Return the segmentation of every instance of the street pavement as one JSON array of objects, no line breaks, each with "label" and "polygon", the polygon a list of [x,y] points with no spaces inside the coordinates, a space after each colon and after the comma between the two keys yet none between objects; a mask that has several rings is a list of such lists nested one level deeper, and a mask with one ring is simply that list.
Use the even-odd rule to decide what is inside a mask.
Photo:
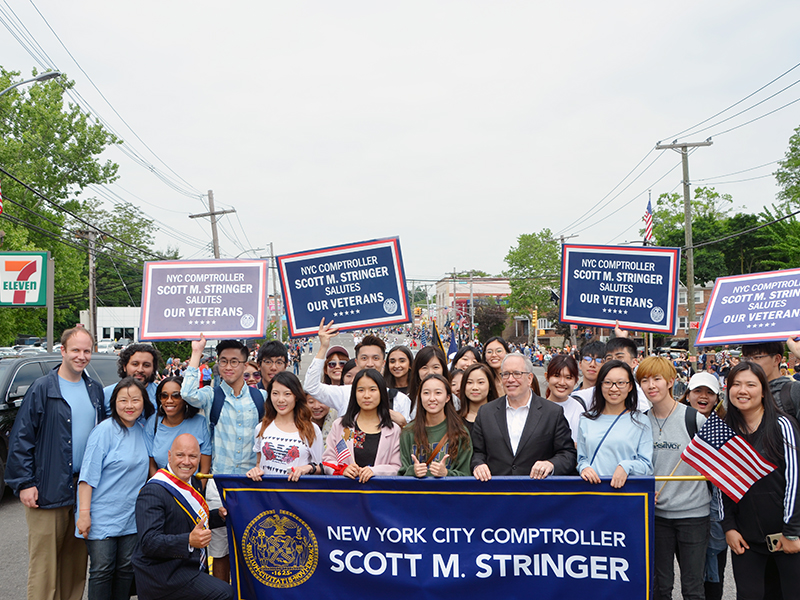
[{"label": "street pavement", "polygon": [[[27,568],[28,559],[27,544],[27,528],[23,506],[7,488],[0,501],[0,554],[3,558],[3,567],[0,571],[0,598],[7,600],[24,600],[26,596]],[[733,600],[736,596],[731,567],[729,558],[725,576],[725,589],[723,600]],[[331,344],[344,346],[352,357],[354,345],[352,335],[344,333],[335,338]],[[319,341],[314,340],[314,354],[304,354],[299,376],[302,380],[313,356],[319,348]],[[676,578],[674,597],[680,597],[679,568],[675,565]],[[540,381],[542,391],[544,391],[544,369],[535,366],[535,371]],[[84,592],[84,600],[88,597]]]}]

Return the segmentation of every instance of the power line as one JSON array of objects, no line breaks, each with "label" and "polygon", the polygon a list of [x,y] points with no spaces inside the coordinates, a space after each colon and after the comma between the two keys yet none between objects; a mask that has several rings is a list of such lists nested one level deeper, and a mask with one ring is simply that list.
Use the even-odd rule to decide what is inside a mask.
[{"label": "power line", "polygon": [[87,221],[60,205],[29,185],[20,180],[2,167],[0,167],[0,171],[48,203],[55,208],[69,215],[78,221],[95,230],[99,233],[143,254],[159,259],[164,258],[159,255],[138,247],[122,239],[117,237],[112,234],[99,229]]},{"label": "power line", "polygon": [[780,159],[768,162],[758,166],[722,175],[693,180],[692,184],[695,183],[709,181],[713,179],[719,179],[724,178],[730,176],[736,175],[755,170],[774,164],[778,163]]},{"label": "power line", "polygon": [[[733,238],[738,237],[743,235],[775,224],[788,219],[799,214],[800,214],[800,209],[794,212],[760,225],[714,240],[693,245],[692,248],[697,248],[718,243]],[[685,247],[684,250],[689,248]]]},{"label": "power line", "polygon": [[[663,139],[673,139],[678,138],[684,134],[693,130],[696,128],[721,115],[745,101],[771,85],[800,66],[800,63],[798,63],[771,81],[745,97],[719,112],[689,128],[669,136]],[[693,132],[692,135],[693,135],[698,132]]]}]

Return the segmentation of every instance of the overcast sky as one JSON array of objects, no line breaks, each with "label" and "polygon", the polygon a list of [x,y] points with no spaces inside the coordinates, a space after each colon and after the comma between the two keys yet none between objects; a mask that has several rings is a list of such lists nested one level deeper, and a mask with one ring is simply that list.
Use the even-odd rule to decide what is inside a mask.
[{"label": "overcast sky", "polygon": [[[41,61],[75,79],[77,92],[146,160],[168,174],[173,169],[198,194],[213,189],[217,206],[238,211],[222,218],[220,242],[224,258],[273,243],[277,254],[390,236],[400,237],[408,279],[436,279],[453,270],[480,269],[498,275],[506,266],[502,260],[519,235],[548,227],[555,233],[580,234],[570,242],[616,244],[637,239],[648,195],[681,190],[680,156],[672,151],[651,151],[655,145],[731,106],[800,63],[800,2],[688,1],[658,2],[369,1],[271,2],[102,1],[2,0],[0,17],[5,24],[16,16],[50,60]],[[752,212],[775,201],[774,164],[733,176],[722,176],[781,159],[800,120],[800,102],[733,131],[722,132],[800,98],[799,84],[737,117],[682,139],[698,142],[712,136],[715,145],[697,150],[689,159],[692,185],[712,185]],[[178,193],[116,148],[105,155],[120,164],[119,185],[107,189],[138,205],[147,215],[195,239],[193,246],[162,230],[157,245],[177,245],[185,258],[209,258],[210,225],[187,215],[205,211],[203,200]],[[0,65],[27,75],[41,64],[4,28],[0,28]],[[709,123],[713,124],[800,80],[800,67]],[[642,175],[596,216],[573,225],[622,182],[618,190]],[[34,8],[41,13],[80,66],[67,53]],[[110,102],[111,107],[99,95],[81,68]]]}]

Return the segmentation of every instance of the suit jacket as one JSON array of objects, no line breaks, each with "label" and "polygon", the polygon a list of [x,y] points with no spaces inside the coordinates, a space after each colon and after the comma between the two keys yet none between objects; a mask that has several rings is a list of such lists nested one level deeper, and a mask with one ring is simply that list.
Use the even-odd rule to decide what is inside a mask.
[{"label": "suit jacket", "polygon": [[[396,423],[392,423],[392,428],[382,427],[375,462],[371,467],[375,476],[396,476],[401,466],[400,451],[400,439],[401,429]],[[328,435],[325,450],[323,454],[323,462],[338,464],[336,446],[343,437],[344,428],[340,417],[334,422]],[[352,436],[346,443],[351,455],[345,460],[346,464],[352,464],[354,460],[354,450]],[[326,474],[331,474],[333,470],[325,465],[324,469]]]},{"label": "suit jacket", "polygon": [[[173,590],[181,589],[202,573],[200,569],[201,551],[189,547],[189,535],[195,526],[186,512],[179,507],[172,494],[157,483],[147,483],[140,491],[136,504],[136,518],[138,542],[132,558],[138,592],[142,598],[169,598]],[[225,525],[215,509],[210,516],[211,528]],[[195,479],[191,482],[197,487]]]},{"label": "suit jacket", "polygon": [[528,417],[525,423],[516,454],[512,450],[506,414],[506,395],[494,400],[479,408],[472,430],[473,456],[471,466],[473,471],[477,465],[487,464],[493,476],[529,476],[533,464],[540,460],[549,460],[554,466],[553,475],[575,475],[577,454],[568,423],[561,407],[532,393]]}]

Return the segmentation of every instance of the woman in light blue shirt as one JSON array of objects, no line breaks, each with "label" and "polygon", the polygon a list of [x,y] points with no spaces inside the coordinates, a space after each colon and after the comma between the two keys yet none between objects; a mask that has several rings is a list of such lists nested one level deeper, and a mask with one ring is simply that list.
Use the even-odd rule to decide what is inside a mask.
[{"label": "woman in light blue shirt", "polygon": [[128,599],[134,574],[131,559],[136,543],[135,504],[139,490],[146,483],[148,476],[149,454],[142,424],[136,421],[143,414],[148,418],[154,411],[144,386],[132,377],[125,377],[115,388],[110,399],[111,417],[97,425],[90,434],[84,455],[79,479],[77,533],[86,539],[90,562],[88,589],[89,600]]},{"label": "woman in light blue shirt", "polygon": [[145,431],[150,451],[150,476],[154,475],[157,470],[166,467],[168,460],[168,452],[175,438],[180,434],[191,433],[199,442],[201,454],[199,472],[210,473],[211,463],[211,440],[207,422],[204,416],[198,414],[199,409],[188,404],[182,399],[181,392],[182,377],[165,377],[159,384],[156,391],[157,412],[147,420]]},{"label": "woman in light blue shirt", "polygon": [[578,462],[578,471],[583,479],[591,483],[600,483],[600,477],[611,477],[611,486],[615,488],[623,487],[629,475],[642,476],[652,475],[653,440],[649,418],[637,410],[638,397],[632,370],[626,363],[616,360],[605,362],[599,371],[595,389],[595,405],[580,417],[577,442]]}]

